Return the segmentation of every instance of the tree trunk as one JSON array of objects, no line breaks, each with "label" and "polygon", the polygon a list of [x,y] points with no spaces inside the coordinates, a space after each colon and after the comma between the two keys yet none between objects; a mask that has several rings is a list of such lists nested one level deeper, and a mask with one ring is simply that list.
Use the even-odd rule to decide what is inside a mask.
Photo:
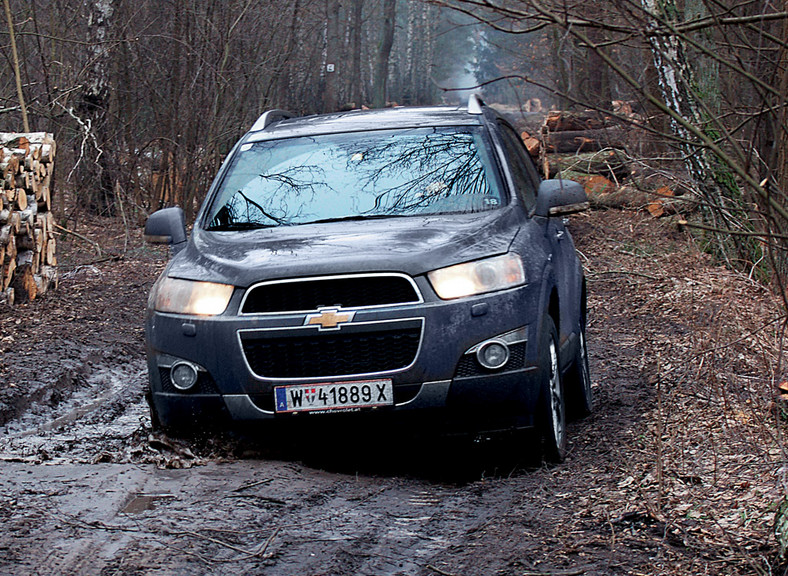
[{"label": "tree trunk", "polygon": [[388,76],[389,70],[389,61],[394,39],[396,8],[396,0],[383,0],[383,17],[381,35],[381,39],[378,48],[375,65],[373,89],[373,106],[380,109],[386,105]]},{"label": "tree trunk", "polygon": [[4,0],[4,6],[7,22],[12,53],[13,62],[13,66],[18,98],[23,124],[24,132],[30,132],[26,106],[23,93],[19,59],[17,49],[13,20],[10,8],[9,0]]},{"label": "tree trunk", "polygon": [[[86,69],[86,79],[82,86],[77,112],[81,119],[82,139],[89,145],[89,149],[80,160],[85,163],[82,172],[82,186],[90,209],[96,213],[112,214],[114,210],[114,183],[110,165],[111,152],[107,149],[110,143],[107,134],[107,119],[109,106],[110,84],[109,31],[114,11],[114,0],[86,0],[85,8],[88,15],[88,34],[87,51],[90,60]],[[80,148],[77,152],[78,156],[84,152]]]},{"label": "tree trunk", "polygon": [[340,15],[341,5],[341,0],[327,0],[326,5],[326,51],[325,74],[325,86],[323,94],[323,112],[335,112],[338,107],[338,80],[341,63]]},{"label": "tree trunk", "polygon": [[349,97],[355,108],[360,108],[363,102],[361,68],[362,36],[362,20],[364,0],[352,0],[351,9],[351,35],[350,39],[351,61],[351,68],[349,76]]},{"label": "tree trunk", "polygon": [[[713,228],[720,230],[734,230],[746,225],[748,218],[744,211],[741,191],[729,169],[704,146],[695,144],[697,140],[686,127],[672,119],[672,131],[678,136],[685,163],[699,194],[703,213]],[[688,58],[684,40],[678,35],[654,35],[649,40],[665,104],[699,129],[707,131],[708,118],[704,118],[701,103],[696,96],[693,72]],[[730,253],[734,252],[745,261],[750,261],[752,254],[747,253],[748,249],[734,237],[726,233],[713,234],[717,255],[730,263]],[[675,24],[680,13],[676,0],[642,0],[647,13],[656,15],[657,19]]]},{"label": "tree trunk", "polygon": [[[778,187],[788,194],[788,109],[783,101],[779,106],[779,111],[775,125],[776,140],[777,144],[776,157],[772,164],[774,173],[778,181]],[[784,95],[788,94],[788,47],[782,45],[777,72],[779,80],[780,93]],[[783,26],[782,39],[788,38],[788,19],[785,19]],[[786,0],[784,8],[788,12],[788,0]]]}]

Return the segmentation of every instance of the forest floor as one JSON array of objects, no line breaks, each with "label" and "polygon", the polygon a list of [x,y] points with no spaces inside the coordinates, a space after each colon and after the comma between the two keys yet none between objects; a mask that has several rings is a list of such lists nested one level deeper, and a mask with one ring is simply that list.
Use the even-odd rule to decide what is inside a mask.
[{"label": "forest floor", "polygon": [[138,231],[128,237],[112,222],[82,223],[77,232],[102,244],[102,254],[72,234],[59,237],[60,287],[34,302],[0,310],[0,575],[89,574],[454,575],[715,575],[784,574],[773,529],[775,512],[786,492],[785,416],[775,390],[787,378],[781,360],[783,317],[768,291],[749,278],[715,264],[671,218],[655,219],[634,211],[609,210],[576,215],[569,224],[585,266],[589,289],[589,348],[597,402],[594,414],[570,424],[569,457],[562,465],[545,466],[513,438],[497,438],[470,445],[435,439],[398,443],[388,438],[357,439],[355,446],[320,446],[322,454],[272,438],[220,437],[184,442],[153,434],[143,394],[146,383],[142,321],[147,294],[167,255],[143,245]]}]

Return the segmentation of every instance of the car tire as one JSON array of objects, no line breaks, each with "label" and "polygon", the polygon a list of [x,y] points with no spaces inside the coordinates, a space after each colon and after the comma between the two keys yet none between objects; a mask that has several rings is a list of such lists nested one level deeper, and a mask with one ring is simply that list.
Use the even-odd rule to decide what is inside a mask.
[{"label": "car tire", "polygon": [[567,395],[567,405],[568,415],[572,418],[581,418],[592,413],[594,400],[589,365],[585,329],[584,324],[579,331],[579,342],[573,363],[565,377],[565,387]]},{"label": "car tire", "polygon": [[560,463],[565,459],[567,442],[566,419],[566,408],[564,388],[560,370],[558,337],[553,319],[548,314],[544,321],[544,328],[542,333],[540,371],[541,382],[539,399],[537,411],[537,423],[542,442],[542,448],[544,459],[551,463]]},{"label": "car tire", "polygon": [[145,394],[145,398],[149,407],[151,423],[151,428],[153,432],[163,432],[164,428],[161,422],[158,411],[153,401],[152,393],[149,389]]}]

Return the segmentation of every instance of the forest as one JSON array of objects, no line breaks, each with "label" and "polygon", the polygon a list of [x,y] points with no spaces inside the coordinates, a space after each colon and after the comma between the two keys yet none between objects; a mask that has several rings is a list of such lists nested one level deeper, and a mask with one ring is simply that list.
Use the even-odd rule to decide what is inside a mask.
[{"label": "forest", "polygon": [[129,2],[121,0],[4,0],[6,26],[2,33],[4,66],[0,126],[6,132],[53,132],[62,152],[58,182],[61,216],[77,217],[81,210],[122,216],[135,223],[160,206],[179,203],[191,217],[228,148],[265,109],[282,108],[303,114],[367,107],[458,102],[469,88],[523,116],[549,109],[588,109],[633,122],[620,108],[633,109],[649,136],[638,151],[657,167],[679,168],[699,216],[693,224],[715,254],[734,266],[779,281],[785,270],[786,184],[788,161],[786,119],[788,73],[786,5],[778,3],[699,0],[616,0],[578,3],[498,0],[268,0]]},{"label": "forest", "polygon": [[457,103],[471,89],[522,117],[552,109],[592,110],[646,130],[637,150],[638,159],[681,178],[674,188],[690,191],[691,225],[710,251],[730,265],[781,285],[787,268],[785,231],[788,227],[788,112],[788,6],[770,1],[698,0],[611,0],[588,2],[490,0],[206,0],[186,0],[127,2],[120,0],[4,0],[5,22],[0,40],[5,61],[0,98],[0,130],[8,132],[51,131],[59,145],[56,206],[61,218],[78,218],[82,213],[118,215],[135,225],[160,206],[179,204],[191,218],[229,147],[265,109],[281,108],[305,114],[365,107]]}]

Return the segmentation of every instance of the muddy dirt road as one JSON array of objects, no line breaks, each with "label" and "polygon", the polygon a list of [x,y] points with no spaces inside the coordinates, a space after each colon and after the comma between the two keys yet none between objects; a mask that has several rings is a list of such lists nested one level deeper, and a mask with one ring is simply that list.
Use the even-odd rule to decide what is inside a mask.
[{"label": "muddy dirt road", "polygon": [[[142,247],[116,262],[81,263],[75,249],[58,293],[0,314],[0,564],[0,575],[65,574],[471,575],[768,574],[777,567],[771,525],[784,474],[779,424],[770,420],[770,383],[762,364],[772,365],[773,332],[762,328],[772,314],[767,293],[750,282],[718,268],[694,250],[670,223],[611,211],[577,217],[572,229],[585,261],[591,291],[589,345],[598,403],[594,415],[571,424],[569,460],[557,467],[542,467],[523,438],[498,438],[473,444],[425,438],[403,444],[384,434],[332,441],[306,437],[287,444],[276,438],[222,437],[185,442],[152,435],[143,394],[145,382],[141,318],[147,292],[164,258]],[[724,352],[703,356],[710,334],[727,345]],[[751,316],[736,309],[738,299],[746,303]],[[717,380],[711,383],[707,364],[713,363]]]}]

